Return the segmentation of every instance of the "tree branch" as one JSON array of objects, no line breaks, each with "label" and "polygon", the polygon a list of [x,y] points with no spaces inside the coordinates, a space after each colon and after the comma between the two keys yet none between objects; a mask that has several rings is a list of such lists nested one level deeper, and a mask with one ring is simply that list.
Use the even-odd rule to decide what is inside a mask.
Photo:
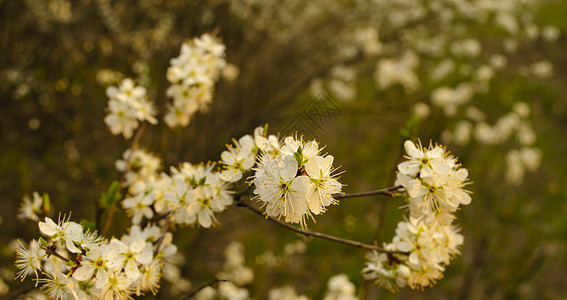
[{"label": "tree branch", "polygon": [[330,240],[335,242],[344,244],[356,247],[370,250],[374,250],[380,252],[392,254],[407,254],[409,253],[398,251],[391,251],[372,245],[365,244],[360,242],[344,239],[337,237],[317,232],[311,231],[303,230],[287,223],[282,222],[270,216],[265,216],[262,211],[248,204],[241,201],[237,201],[237,206],[246,208],[259,215],[264,217],[268,220],[284,228],[306,236],[316,237],[318,238]]},{"label": "tree branch", "polygon": [[61,255],[55,251],[43,245],[40,245],[40,247],[44,250],[50,255],[52,255],[68,263],[72,262],[71,260]]},{"label": "tree branch", "polygon": [[332,195],[334,199],[339,199],[350,198],[361,197],[377,195],[384,195],[390,197],[392,197],[395,192],[403,186],[399,185],[397,186],[391,187],[383,189],[373,191],[356,193],[348,194],[345,193],[337,194]]}]

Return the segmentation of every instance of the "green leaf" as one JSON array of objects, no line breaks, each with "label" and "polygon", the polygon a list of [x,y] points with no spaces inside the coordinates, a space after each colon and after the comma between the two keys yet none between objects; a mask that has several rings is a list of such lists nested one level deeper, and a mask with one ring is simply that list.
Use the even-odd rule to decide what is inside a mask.
[{"label": "green leaf", "polygon": [[298,164],[298,166],[301,166],[303,161],[303,159],[299,153],[295,152],[293,155],[293,156],[296,160]]},{"label": "green leaf", "polygon": [[298,149],[293,155],[296,160],[297,160],[298,164],[298,165],[300,168],[303,164],[304,161],[302,148],[301,144],[298,148]]},{"label": "green leaf", "polygon": [[51,209],[50,197],[49,196],[47,193],[44,193],[43,196],[43,210],[46,216],[47,215],[48,215]]},{"label": "green leaf", "polygon": [[267,136],[268,128],[268,124],[265,124],[264,126],[262,135],[265,137]]},{"label": "green leaf", "polygon": [[199,180],[198,185],[205,185],[206,177],[205,175],[204,177]]},{"label": "green leaf", "polygon": [[48,246],[47,242],[43,237],[39,237],[40,246],[41,245],[46,247]]},{"label": "green leaf", "polygon": [[106,207],[111,204],[119,201],[122,199],[122,195],[120,193],[119,189],[120,185],[118,181],[113,181],[105,195],[104,192],[99,199],[99,204],[100,202],[101,207]]},{"label": "green leaf", "polygon": [[106,198],[106,195],[103,193],[101,193],[101,195],[98,200],[100,207],[104,208],[105,207],[106,207],[108,202]]}]

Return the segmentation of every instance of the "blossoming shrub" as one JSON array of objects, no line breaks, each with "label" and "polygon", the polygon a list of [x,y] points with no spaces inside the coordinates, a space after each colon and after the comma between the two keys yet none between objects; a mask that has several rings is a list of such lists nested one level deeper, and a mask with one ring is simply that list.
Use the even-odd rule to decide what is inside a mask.
[{"label": "blossoming shrub", "polygon": [[[297,232],[372,250],[368,255],[363,276],[392,291],[407,286],[414,289],[423,289],[441,278],[451,259],[460,253],[463,238],[454,222],[456,209],[471,202],[470,193],[462,188],[468,183],[468,173],[440,146],[423,147],[410,141],[404,143],[408,159],[398,166],[396,186],[374,193],[405,199],[409,215],[398,224],[393,240],[381,248],[306,230],[309,220],[314,221],[342,198],[358,196],[345,194],[332,155],[324,153],[316,140],[308,140],[296,135],[280,136],[268,134],[267,124],[236,140],[221,153],[219,163],[210,162],[197,164],[181,162],[164,172],[160,157],[139,147],[138,142],[145,126],[157,123],[157,110],[147,97],[145,88],[126,77],[119,85],[107,87],[108,113],[104,121],[115,136],[121,134],[127,139],[134,137],[131,146],[114,165],[123,176],[101,199],[102,208],[107,209],[107,222],[100,233],[92,230],[63,216],[56,222],[45,215],[48,198],[34,194],[33,201],[27,198],[22,205],[20,216],[38,222],[43,237],[31,241],[28,247],[19,242],[16,262],[21,280],[33,274],[38,285],[53,298],[84,298],[122,299],[158,292],[160,280],[168,268],[175,268],[176,245],[170,230],[179,226],[194,226],[209,228],[219,224],[217,215],[232,206],[242,206],[257,212],[254,204],[261,206],[260,212],[270,221]],[[226,63],[224,59],[225,46],[209,34],[183,44],[180,56],[172,59],[166,76],[171,85],[166,94],[174,100],[163,118],[169,127],[186,127],[193,114],[206,108],[213,98],[214,85]],[[236,244],[227,248],[227,262],[219,277],[224,277],[217,290],[202,290],[199,297],[225,297],[246,300],[251,294],[242,286],[252,281],[253,273],[244,266],[240,247]],[[339,275],[331,278],[325,299],[352,298],[355,290],[346,277]],[[130,218],[130,227],[119,237],[106,237],[114,208],[119,203]],[[290,286],[271,290],[269,299],[302,298]],[[417,88],[412,76],[383,83],[381,88],[399,82],[407,84],[406,89]],[[408,52],[403,59],[410,68],[415,67],[416,58]],[[384,61],[380,68],[387,70],[391,62]],[[300,229],[288,224],[300,224]]]}]

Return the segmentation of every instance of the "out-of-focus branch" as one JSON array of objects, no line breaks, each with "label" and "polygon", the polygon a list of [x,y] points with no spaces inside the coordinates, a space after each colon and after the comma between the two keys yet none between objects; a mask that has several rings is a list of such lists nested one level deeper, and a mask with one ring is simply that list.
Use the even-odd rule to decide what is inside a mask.
[{"label": "out-of-focus branch", "polygon": [[166,234],[168,231],[171,221],[169,217],[166,217],[166,222],[164,226],[163,227],[162,232],[155,246],[156,247],[154,250],[154,255],[157,255],[162,244]]}]

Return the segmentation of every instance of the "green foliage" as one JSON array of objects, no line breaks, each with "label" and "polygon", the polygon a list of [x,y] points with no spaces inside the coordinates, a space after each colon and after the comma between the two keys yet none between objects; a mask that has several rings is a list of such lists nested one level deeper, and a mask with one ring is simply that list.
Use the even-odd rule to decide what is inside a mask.
[{"label": "green foliage", "polygon": [[109,206],[120,201],[122,198],[121,192],[119,190],[120,185],[119,181],[113,181],[109,187],[106,193],[102,193],[99,199],[99,203],[100,207],[104,208]]}]

